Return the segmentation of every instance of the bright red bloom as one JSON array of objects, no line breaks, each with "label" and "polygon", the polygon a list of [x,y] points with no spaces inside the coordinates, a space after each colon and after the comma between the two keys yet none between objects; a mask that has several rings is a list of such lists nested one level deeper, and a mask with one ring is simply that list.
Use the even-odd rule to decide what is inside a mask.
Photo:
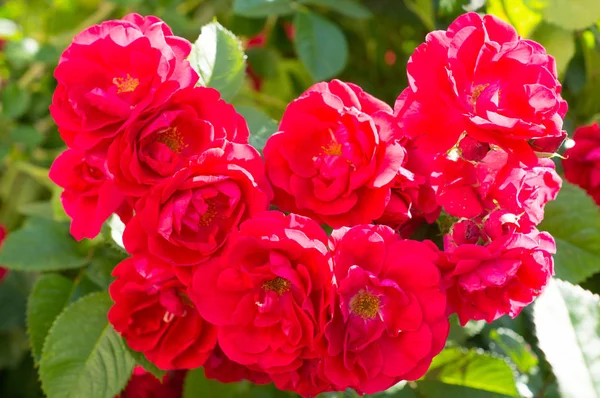
[{"label": "bright red bloom", "polygon": [[434,162],[431,183],[436,192],[437,202],[444,207],[445,211],[452,216],[462,218],[475,218],[495,209],[500,208],[514,214],[521,215],[523,225],[528,224],[532,226],[538,225],[543,219],[545,203],[555,199],[563,182],[555,171],[554,163],[549,159],[540,159],[532,166],[512,161],[507,153],[500,149],[490,149],[480,161],[466,160],[457,152],[438,156]]},{"label": "bright red bloom", "polygon": [[111,174],[108,170],[106,158],[106,149],[100,147],[88,152],[75,149],[68,149],[56,158],[50,169],[49,176],[52,181],[64,189],[61,199],[65,211],[72,219],[70,232],[78,240],[85,238],[93,238],[98,235],[104,222],[111,214],[124,206],[125,196],[116,188]]},{"label": "bright red bloom", "polygon": [[191,296],[200,314],[206,319],[219,327],[219,345],[229,359],[256,370],[271,373],[282,373],[296,370],[302,365],[303,359],[314,357],[321,333],[318,326],[325,315],[325,301],[331,279],[327,253],[327,236],[318,224],[311,219],[292,214],[287,216],[280,212],[271,211],[259,214],[242,224],[238,233],[232,234],[228,245],[220,257],[200,266],[194,276]]},{"label": "bright red bloom", "polygon": [[570,182],[577,185],[583,189],[600,205],[600,126],[597,122],[587,126],[583,126],[576,129],[573,138],[575,142],[575,146],[565,151],[565,155],[566,159],[562,162],[564,170],[565,178]]},{"label": "bright red bloom", "polygon": [[145,371],[141,366],[136,366],[130,379],[124,391],[115,398],[181,398],[183,391],[183,385],[186,372],[184,371],[169,372],[163,377],[162,381],[158,379],[150,373]]},{"label": "bright red bloom", "polygon": [[[492,15],[481,16],[473,12],[458,17],[449,27],[447,31],[435,31],[428,34],[425,43],[419,46],[410,58],[407,68],[409,86],[399,97],[395,107],[405,133],[417,138],[422,149],[432,154],[444,153],[455,145],[462,133],[466,132],[479,141],[497,145],[509,152],[516,154],[520,160],[529,164],[536,161],[532,146],[536,147],[535,140],[544,140],[543,151],[554,152],[564,137],[562,129],[563,118],[567,110],[567,103],[560,97],[561,87],[557,77],[555,59],[538,43],[520,38],[513,27]],[[553,149],[548,147],[549,138],[556,138]]]},{"label": "bright red bloom", "polygon": [[414,380],[420,378],[427,370],[433,357],[439,353],[444,346],[449,329],[448,320],[445,315],[446,299],[440,288],[440,274],[437,265],[444,257],[431,241],[420,242],[402,239],[388,226],[361,225],[350,229],[344,228],[334,231],[331,237],[335,292],[332,302],[333,318],[326,324],[325,333],[328,343],[328,349],[324,364],[324,374],[339,391],[349,387],[364,393],[375,393],[386,389],[402,380]]},{"label": "bright red bloom", "polygon": [[126,249],[131,253],[149,253],[170,264],[185,265],[193,265],[205,261],[217,252],[226,241],[231,232],[236,229],[239,223],[257,213],[267,209],[271,193],[263,173],[263,163],[257,151],[249,145],[232,143],[221,140],[220,147],[208,149],[187,167],[182,169],[156,186],[136,204],[136,215],[127,225],[123,238]]},{"label": "bright red bloom", "polygon": [[131,348],[142,353],[160,369],[169,370],[198,368],[207,360],[216,344],[218,330],[212,325],[201,318],[188,297],[186,289],[175,276],[170,266],[155,259],[144,256],[134,256],[119,263],[112,273],[116,278],[109,288],[110,295],[115,303],[108,313],[108,318],[115,330],[121,334]]},{"label": "bright red bloom", "polygon": [[[556,253],[555,242],[547,232],[540,232],[534,229],[529,234],[515,232],[514,218],[504,220],[502,230],[494,220],[495,225],[485,227],[487,237],[480,232],[482,238],[476,244],[468,243],[468,238],[458,238],[459,232],[453,231],[453,240],[445,239],[445,249],[449,263],[442,266],[444,284],[447,289],[448,305],[448,313],[456,312],[462,325],[466,324],[469,320],[484,320],[491,322],[505,314],[514,318],[541,293],[550,278],[554,274],[552,254]],[[475,229],[462,230],[472,235]]]},{"label": "bright red bloom", "polygon": [[301,396],[310,398],[315,397],[324,392],[334,391],[334,388],[329,380],[324,377],[323,367],[324,361],[320,358],[304,360],[301,367],[293,371],[284,373],[277,373],[271,375],[274,385],[281,390],[293,391]]},{"label": "bright red bloom", "polygon": [[221,100],[218,91],[204,87],[181,89],[164,105],[143,115],[125,129],[124,133],[118,137],[110,147],[108,158],[109,167],[115,178],[115,183],[124,194],[140,197],[145,194],[149,188],[170,177],[187,164],[190,160],[198,157],[206,149],[214,145],[216,140],[226,139],[232,142],[247,144],[249,133],[245,120],[235,110],[232,106]]},{"label": "bright red bloom", "polygon": [[269,138],[264,149],[267,175],[273,186],[275,193],[274,204],[284,211],[291,211],[308,216],[334,227],[371,222],[381,217],[390,198],[390,186],[401,167],[405,152],[399,141],[401,134],[388,105],[366,93],[358,86],[334,80],[329,83],[319,83],[313,86],[288,106],[283,116],[278,132]]},{"label": "bright red bloom", "polygon": [[146,107],[162,103],[178,88],[193,86],[199,78],[186,59],[191,51],[191,44],[184,39],[174,36],[169,27],[158,18],[151,16],[144,18],[136,14],[130,14],[122,20],[107,21],[89,28],[75,36],[72,43],[63,53],[54,74],[58,83],[50,110],[63,138],[69,146],[84,149],[92,148],[102,140],[116,135],[123,124],[133,115],[138,114]]},{"label": "bright red bloom", "polygon": [[265,373],[252,370],[245,366],[230,360],[217,345],[209,358],[204,365],[204,372],[206,378],[220,381],[222,383],[233,383],[245,380],[247,380],[255,384],[267,384],[271,382],[269,375]]},{"label": "bright red bloom", "polygon": [[414,232],[423,221],[433,223],[439,216],[441,208],[436,201],[436,197],[429,178],[431,160],[415,147],[413,142],[406,142],[407,156],[391,187],[391,195],[390,200],[382,216],[375,222],[387,225],[398,231],[402,237],[407,238]]}]

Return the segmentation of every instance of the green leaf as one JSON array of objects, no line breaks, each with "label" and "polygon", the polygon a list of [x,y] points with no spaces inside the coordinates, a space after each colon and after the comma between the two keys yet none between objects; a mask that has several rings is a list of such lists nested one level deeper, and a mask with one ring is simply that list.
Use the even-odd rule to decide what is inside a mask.
[{"label": "green leaf", "polygon": [[112,272],[116,265],[125,259],[127,256],[120,251],[111,247],[104,247],[106,248],[101,248],[94,252],[94,255],[90,261],[85,274],[98,286],[106,290],[112,281],[113,281]]},{"label": "green leaf", "polygon": [[522,373],[530,373],[538,366],[538,359],[532,351],[529,345],[522,336],[510,329],[504,328],[499,328],[490,330],[490,338],[492,341],[495,348],[497,348],[498,353],[507,356],[518,369]]},{"label": "green leaf", "polygon": [[39,131],[34,127],[30,125],[19,125],[11,130],[11,137],[13,142],[18,143],[24,145],[26,149],[30,150],[34,148],[39,145],[43,141],[43,137]]},{"label": "green leaf", "polygon": [[528,4],[533,9],[540,12],[545,20],[549,22],[569,30],[580,30],[589,27],[600,19],[600,2],[596,0],[526,0]]},{"label": "green leaf", "polygon": [[556,58],[557,69],[559,76],[563,76],[571,59],[575,53],[575,39],[572,32],[561,28],[558,26],[543,22],[537,26],[531,37],[531,39],[536,41],[543,45],[548,53]]},{"label": "green leaf", "polygon": [[23,327],[25,319],[24,316],[25,312],[27,293],[24,285],[23,276],[15,272],[9,272],[0,283],[0,331],[8,331],[13,329]]},{"label": "green leaf", "polygon": [[436,381],[419,381],[417,384],[420,397],[433,398],[504,398],[509,397],[512,395],[507,395],[463,386],[448,384]]},{"label": "green leaf", "polygon": [[203,26],[200,34],[193,46],[189,59],[192,66],[200,76],[199,84],[217,89],[224,100],[231,101],[242,86],[244,80],[246,64],[246,57],[243,51],[241,43],[235,35],[215,21]]},{"label": "green leaf", "polygon": [[551,364],[563,397],[569,398],[595,397],[600,396],[600,321],[600,297],[570,283],[553,279],[549,283],[544,292],[535,302],[533,311],[535,328],[540,348],[544,353],[547,361]]},{"label": "green leaf", "polygon": [[309,72],[315,81],[319,81],[331,78],[341,72],[344,68],[347,62],[348,54],[348,45],[345,37],[343,33],[337,25],[318,15],[311,12],[306,11],[297,13],[294,20],[294,26],[296,30],[295,45],[298,56]]},{"label": "green leaf", "polygon": [[246,119],[251,135],[249,140],[251,145],[261,152],[265,145],[267,139],[277,131],[278,123],[263,112],[251,106],[239,106],[235,109]]},{"label": "green leaf", "polygon": [[28,347],[27,338],[23,330],[17,329],[12,331],[0,333],[0,369],[9,368],[15,368],[26,354]]},{"label": "green leaf", "polygon": [[540,13],[533,10],[525,3],[529,0],[510,0],[510,4],[503,0],[489,0],[487,3],[487,12],[496,16],[510,23],[522,37],[529,37],[536,27],[542,20],[542,16]]},{"label": "green leaf", "polygon": [[67,305],[73,292],[74,286],[74,282],[67,278],[57,274],[47,274],[41,276],[36,283],[30,296],[27,307],[27,318],[28,330],[32,352],[35,362],[39,362],[41,355],[44,341],[54,321]]},{"label": "green leaf", "polygon": [[243,382],[238,383],[224,384],[214,380],[210,380],[205,377],[203,368],[199,368],[188,372],[185,378],[183,393],[183,398],[192,398],[211,397],[228,398],[249,396],[245,394],[249,389],[250,387],[249,383]]},{"label": "green leaf", "polygon": [[267,17],[271,15],[287,15],[293,13],[294,9],[291,0],[234,0],[233,7],[233,13],[247,17]]},{"label": "green leaf", "polygon": [[352,0],[300,0],[300,4],[323,6],[331,9],[343,15],[353,18],[362,19],[369,18],[373,16],[371,12],[368,8],[357,2]]},{"label": "green leaf", "polygon": [[88,259],[76,252],[76,242],[70,237],[67,226],[40,218],[30,219],[20,230],[8,235],[0,251],[0,264],[9,269],[28,271],[49,271],[78,268],[84,265]]},{"label": "green leaf", "polygon": [[564,181],[562,188],[556,200],[548,203],[545,208],[545,214],[543,222],[539,226],[540,230],[548,231],[556,241],[558,253],[554,256],[556,277],[574,283],[581,282],[600,270],[600,210],[593,200],[580,188]]},{"label": "green leaf", "polygon": [[434,4],[433,0],[404,0],[406,7],[415,13],[422,21],[424,26],[429,30],[435,30],[435,15]]},{"label": "green leaf", "polygon": [[136,351],[132,349],[126,344],[127,350],[132,357],[138,365],[142,366],[145,370],[155,376],[158,380],[162,380],[167,371],[165,371],[160,369],[146,358],[144,354]]},{"label": "green leaf", "polygon": [[40,374],[43,390],[49,398],[112,398],[125,387],[135,363],[134,359],[129,355],[124,342],[108,322],[107,313],[112,303],[108,293],[94,293],[79,300],[67,308],[56,320],[49,333],[44,345],[40,365]]},{"label": "green leaf", "polygon": [[515,397],[519,396],[516,386],[513,369],[504,359],[479,350],[472,350],[468,351],[455,347],[445,349],[435,358],[425,378],[429,380],[436,380],[448,384],[458,385],[462,386]]},{"label": "green leaf", "polygon": [[463,345],[468,339],[479,334],[482,331],[486,324],[485,321],[469,321],[464,327],[459,324],[458,317],[454,314],[450,316],[450,330],[448,338],[449,341],[459,345]]},{"label": "green leaf", "polygon": [[2,108],[2,112],[7,116],[15,119],[20,117],[26,113],[31,101],[31,95],[27,90],[22,88],[16,83],[9,83],[1,90]]}]

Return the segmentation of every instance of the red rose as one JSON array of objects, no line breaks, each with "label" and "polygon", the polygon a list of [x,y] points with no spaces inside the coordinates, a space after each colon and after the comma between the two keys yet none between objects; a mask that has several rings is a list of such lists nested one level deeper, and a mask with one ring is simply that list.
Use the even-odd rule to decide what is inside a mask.
[{"label": "red rose", "polygon": [[199,78],[186,59],[191,51],[191,44],[184,39],[174,36],[169,27],[157,17],[143,18],[135,13],[120,20],[107,21],[89,28],[77,35],[70,46],[64,51],[55,70],[54,75],[58,83],[50,110],[63,138],[70,147],[90,149],[103,139],[113,137],[132,114],[137,114],[152,103],[159,104],[165,100],[178,88],[193,86]]},{"label": "red rose", "polygon": [[564,170],[565,178],[570,182],[577,185],[583,189],[600,205],[600,127],[597,122],[587,126],[583,126],[576,129],[573,138],[575,141],[575,146],[565,151],[565,158],[562,163]]},{"label": "red rose", "polygon": [[330,381],[325,378],[323,374],[323,365],[324,361],[320,358],[304,360],[301,367],[291,372],[273,374],[271,375],[274,385],[281,390],[293,391],[303,397],[315,397],[324,392],[334,391],[333,387]]},{"label": "red rose", "polygon": [[469,320],[484,320],[491,322],[505,314],[514,318],[539,295],[554,272],[552,254],[556,252],[553,238],[547,232],[540,232],[533,228],[529,234],[515,232],[514,218],[503,220],[504,228],[498,230],[497,225],[485,226],[487,237],[482,234],[477,244],[461,243],[469,238],[458,239],[456,230],[452,240],[445,239],[445,249],[449,262],[441,267],[448,300],[448,309],[450,313],[456,312],[462,325],[466,324]]},{"label": "red rose", "polygon": [[242,224],[238,233],[233,234],[222,256],[200,266],[194,276],[192,288],[192,297],[200,314],[206,319],[219,327],[219,345],[229,359],[258,371],[277,373],[293,371],[300,367],[304,358],[313,357],[319,341],[321,331],[317,328],[325,315],[324,303],[331,279],[327,251],[327,236],[318,224],[311,219],[292,214],[287,216],[276,210],[259,214]]},{"label": "red rose", "polygon": [[420,378],[427,370],[433,357],[439,353],[444,346],[449,329],[448,320],[445,315],[446,299],[440,288],[440,273],[436,264],[444,258],[433,243],[401,239],[392,229],[386,226],[361,225],[350,229],[346,228],[334,231],[331,237],[335,292],[332,303],[333,317],[326,325],[325,333],[328,343],[328,349],[324,364],[324,374],[339,391],[349,387],[363,393],[375,393],[388,388],[401,380],[414,380]]},{"label": "red rose", "polygon": [[247,380],[255,384],[263,385],[271,382],[270,376],[263,372],[254,371],[243,365],[237,363],[229,359],[217,345],[209,358],[204,365],[204,371],[206,379],[212,379],[220,381],[222,383],[233,383],[245,380]]},{"label": "red rose", "polygon": [[124,206],[125,197],[115,186],[107,166],[104,148],[98,148],[87,152],[75,149],[68,149],[56,158],[50,169],[49,176],[52,181],[64,189],[61,199],[65,211],[72,219],[70,232],[78,240],[85,238],[93,238],[98,235],[104,222],[111,214]]},{"label": "red rose", "polygon": [[[0,248],[7,235],[7,232],[4,226],[0,225]],[[8,270],[2,267],[0,267],[0,282],[2,282],[2,281],[7,274],[8,272]]]},{"label": "red rose", "polygon": [[130,379],[124,391],[115,398],[182,398],[183,385],[186,372],[182,371],[170,372],[165,375],[161,381],[150,373],[146,372],[141,366],[136,366]]},{"label": "red rose", "polygon": [[259,212],[266,210],[269,202],[270,189],[264,178],[262,161],[257,151],[249,145],[231,143],[221,140],[221,147],[212,148],[207,150],[187,167],[182,169],[156,186],[136,204],[137,213],[127,226],[124,233],[124,244],[129,253],[143,253],[148,252],[168,263],[180,265],[193,265],[205,261],[218,251],[226,241],[230,233],[244,220]]},{"label": "red rose", "polygon": [[273,186],[275,193],[274,204],[284,211],[291,211],[308,216],[334,227],[372,222],[382,216],[390,197],[390,186],[402,164],[405,151],[398,141],[400,134],[397,124],[393,119],[389,106],[368,94],[355,85],[334,80],[329,83],[319,83],[313,86],[288,106],[283,116],[278,132],[269,138],[264,149],[267,175]]},{"label": "red rose", "polygon": [[[433,154],[444,153],[455,145],[462,133],[466,132],[479,141],[498,145],[507,151],[517,154],[520,160],[530,163],[535,161],[535,155],[528,141],[544,139],[544,152],[554,152],[564,137],[562,130],[562,120],[567,110],[567,103],[560,97],[561,87],[557,77],[555,61],[539,43],[520,38],[512,26],[491,15],[482,17],[475,13],[467,13],[457,18],[446,31],[435,31],[428,34],[425,43],[419,46],[410,58],[407,67],[409,86],[398,98],[395,108],[405,132],[413,137],[419,137],[419,144],[426,151]],[[553,149],[548,147],[549,138],[556,138]]]},{"label": "red rose", "polygon": [[402,237],[407,238],[414,232],[423,221],[430,223],[435,222],[439,216],[441,208],[436,201],[435,192],[432,187],[429,176],[430,159],[415,147],[413,142],[404,143],[408,152],[402,167],[395,178],[391,190],[390,200],[382,216],[375,222],[387,225],[398,231]]},{"label": "red rose", "polygon": [[110,295],[115,303],[108,313],[108,318],[115,330],[121,334],[131,348],[142,353],[159,368],[167,370],[196,368],[204,364],[214,348],[217,338],[217,329],[201,318],[188,297],[186,289],[175,276],[170,266],[145,256],[134,256],[119,263],[112,273],[116,278],[109,288]]},{"label": "red rose", "polygon": [[218,91],[210,88],[199,87],[180,90],[163,106],[144,115],[129,125],[110,147],[108,158],[109,168],[115,176],[115,182],[121,191],[131,196],[142,196],[152,186],[174,174],[192,159],[199,156],[206,149],[212,146],[217,139],[223,139],[242,144],[248,143],[249,132],[245,121],[232,106],[221,100]]},{"label": "red rose", "polygon": [[475,218],[495,209],[499,208],[520,216],[521,224],[533,226],[538,225],[543,219],[545,203],[555,199],[563,182],[555,171],[554,163],[549,159],[539,159],[531,166],[511,160],[509,154],[498,148],[491,150],[479,161],[466,160],[455,152],[437,157],[433,164],[431,180],[436,193],[437,202],[442,205],[447,213],[454,217]]}]

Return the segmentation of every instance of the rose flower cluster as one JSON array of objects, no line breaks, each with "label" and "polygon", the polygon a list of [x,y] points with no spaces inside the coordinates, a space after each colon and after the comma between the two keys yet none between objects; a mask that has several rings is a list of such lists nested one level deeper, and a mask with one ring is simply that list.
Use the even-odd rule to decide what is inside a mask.
[{"label": "rose flower cluster", "polygon": [[[568,105],[561,97],[554,59],[537,43],[520,38],[512,27],[494,17],[468,13],[455,20],[446,31],[431,32],[411,57],[407,69],[410,86],[398,96],[394,109],[353,84],[336,80],[316,84],[287,106],[278,130],[266,143],[263,157],[248,143],[249,133],[245,119],[213,89],[195,86],[199,77],[186,59],[193,47],[157,18],[134,14],[94,26],[77,35],[62,56],[54,74],[58,84],[50,110],[69,149],[56,159],[49,176],[64,189],[61,202],[72,220],[71,232],[76,239],[96,237],[106,219],[115,212],[126,225],[122,241],[131,256],[115,267],[110,292],[114,304],[107,317],[128,345],[164,371],[204,367],[206,377],[224,382],[247,380],[308,396],[351,388],[361,393],[376,393],[404,380],[419,379],[445,344],[449,329],[448,315],[456,313],[463,324],[470,320],[492,321],[505,314],[514,317],[538,296],[553,273],[553,237],[536,229],[544,214],[544,205],[555,198],[562,183],[547,155],[556,151],[566,135],[561,126]],[[444,237],[443,245],[409,239],[421,224],[438,222]]]}]

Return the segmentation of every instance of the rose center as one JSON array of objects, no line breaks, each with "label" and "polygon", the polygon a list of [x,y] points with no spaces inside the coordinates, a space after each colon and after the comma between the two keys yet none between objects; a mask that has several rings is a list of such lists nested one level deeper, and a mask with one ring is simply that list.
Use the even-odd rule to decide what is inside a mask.
[{"label": "rose center", "polygon": [[476,86],[472,91],[471,97],[470,97],[469,101],[474,107],[476,104],[477,100],[482,93],[489,85],[490,84],[483,84]]},{"label": "rose center", "polygon": [[332,141],[326,146],[322,146],[323,152],[325,155],[334,156],[341,156],[342,154],[342,145],[334,141]]},{"label": "rose center", "polygon": [[180,153],[188,146],[184,142],[182,134],[178,131],[176,127],[170,127],[161,131],[157,134],[156,141],[162,143],[175,153]]},{"label": "rose center", "polygon": [[115,77],[113,80],[113,84],[118,88],[117,94],[132,92],[138,87],[140,83],[139,79],[131,77],[129,73],[125,78],[119,77]]},{"label": "rose center", "polygon": [[291,282],[286,279],[281,277],[277,277],[271,280],[263,282],[262,287],[265,291],[273,291],[277,294],[280,295],[290,290]]},{"label": "rose center", "polygon": [[212,221],[213,221],[217,214],[217,208],[216,204],[214,200],[209,200],[206,202],[207,206],[207,207],[206,211],[202,214],[199,221],[199,225],[205,227],[209,226]]},{"label": "rose center", "polygon": [[379,297],[376,296],[364,290],[360,290],[350,301],[350,309],[351,313],[361,316],[364,319],[374,319],[378,313],[381,303]]}]

